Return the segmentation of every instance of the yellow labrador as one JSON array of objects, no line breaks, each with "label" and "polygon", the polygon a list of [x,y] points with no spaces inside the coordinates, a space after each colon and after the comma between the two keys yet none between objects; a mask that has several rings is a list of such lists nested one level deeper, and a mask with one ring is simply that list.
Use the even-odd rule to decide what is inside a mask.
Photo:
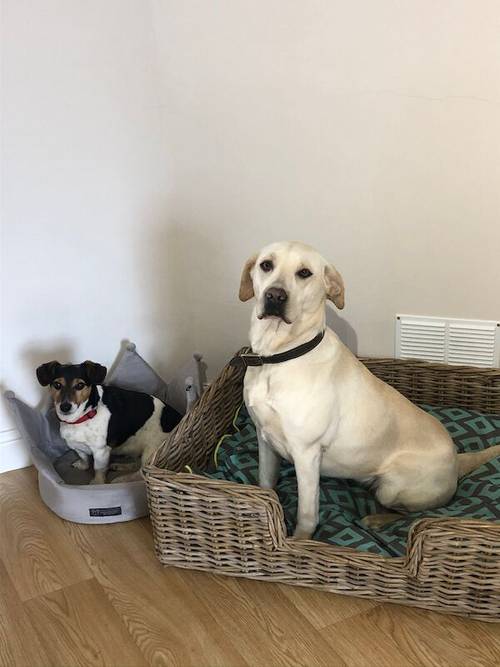
[{"label": "yellow labrador", "polygon": [[344,284],[339,272],[311,247],[299,242],[283,242],[269,245],[247,261],[242,274],[239,296],[243,302],[255,297],[256,301],[251,320],[250,341],[253,353],[244,360],[247,367],[244,389],[245,402],[257,428],[259,448],[259,480],[262,487],[273,488],[277,480],[280,456],[294,463],[297,476],[299,500],[295,538],[310,538],[317,528],[320,474],[356,480],[372,485],[380,504],[397,511],[421,511],[446,504],[455,493],[458,478],[500,453],[500,445],[479,453],[458,455],[449,434],[438,421],[414,405],[393,388],[371,374],[325,324],[325,300],[330,299],[340,310],[344,305]]}]

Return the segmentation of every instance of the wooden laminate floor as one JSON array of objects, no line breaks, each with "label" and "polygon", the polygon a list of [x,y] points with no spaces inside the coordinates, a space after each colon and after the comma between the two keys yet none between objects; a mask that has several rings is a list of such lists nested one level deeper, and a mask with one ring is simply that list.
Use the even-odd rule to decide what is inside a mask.
[{"label": "wooden laminate floor", "polygon": [[311,590],[161,567],[154,555],[148,519],[106,526],[87,526],[67,523],[50,512],[40,500],[33,468],[0,474],[0,665],[11,667],[135,666],[156,665],[201,666],[286,666],[343,665],[359,666],[450,665],[500,665],[500,625],[481,623],[398,606],[381,604]]}]

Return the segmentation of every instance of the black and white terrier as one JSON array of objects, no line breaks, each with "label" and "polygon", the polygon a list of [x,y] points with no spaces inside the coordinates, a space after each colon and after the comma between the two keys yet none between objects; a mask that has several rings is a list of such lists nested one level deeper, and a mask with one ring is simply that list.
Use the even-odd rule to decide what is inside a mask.
[{"label": "black and white terrier", "polygon": [[102,385],[107,373],[106,367],[90,361],[75,365],[63,364],[53,361],[36,368],[37,379],[43,387],[49,385],[57,416],[60,421],[60,433],[70,447],[78,453],[79,459],[72,464],[78,469],[87,470],[90,464],[89,457],[93,457],[94,473],[93,484],[105,483],[111,452],[136,457],[141,456],[143,464],[165,439],[165,433],[169,432],[178,424],[182,417],[178,412],[155,397],[143,393]]}]

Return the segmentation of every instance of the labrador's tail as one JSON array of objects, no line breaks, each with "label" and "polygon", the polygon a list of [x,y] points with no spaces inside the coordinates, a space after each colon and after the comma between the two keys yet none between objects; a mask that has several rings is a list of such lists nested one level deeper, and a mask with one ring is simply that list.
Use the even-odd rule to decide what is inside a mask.
[{"label": "labrador's tail", "polygon": [[500,457],[500,445],[496,445],[477,452],[469,453],[463,453],[458,455],[458,478],[460,479],[474,470],[483,464],[498,456]]}]

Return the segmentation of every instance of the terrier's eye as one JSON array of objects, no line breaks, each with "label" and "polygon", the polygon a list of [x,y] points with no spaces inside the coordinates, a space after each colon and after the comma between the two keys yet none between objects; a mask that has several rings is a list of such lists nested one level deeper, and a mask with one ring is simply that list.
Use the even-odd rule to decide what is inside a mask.
[{"label": "terrier's eye", "polygon": [[77,391],[81,391],[85,386],[86,385],[82,382],[78,382],[74,387]]},{"label": "terrier's eye", "polygon": [[313,275],[311,271],[305,267],[297,272],[297,276],[303,279],[305,279],[310,277]]},{"label": "terrier's eye", "polygon": [[61,383],[60,383],[56,381],[52,383],[52,387],[57,391],[61,389],[62,387]]},{"label": "terrier's eye", "polygon": [[266,260],[262,262],[261,261],[260,267],[264,272],[268,272],[272,271],[274,267],[273,264],[270,260]]}]

